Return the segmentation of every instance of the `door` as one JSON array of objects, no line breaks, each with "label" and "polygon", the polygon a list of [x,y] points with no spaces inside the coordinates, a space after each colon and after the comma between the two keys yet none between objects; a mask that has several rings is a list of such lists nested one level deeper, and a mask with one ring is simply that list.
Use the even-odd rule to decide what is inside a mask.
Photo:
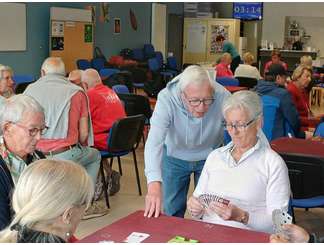
[{"label": "door", "polygon": [[177,67],[179,70],[182,66],[182,59],[183,39],[183,15],[169,14],[168,19],[168,53],[172,52],[177,61]]}]

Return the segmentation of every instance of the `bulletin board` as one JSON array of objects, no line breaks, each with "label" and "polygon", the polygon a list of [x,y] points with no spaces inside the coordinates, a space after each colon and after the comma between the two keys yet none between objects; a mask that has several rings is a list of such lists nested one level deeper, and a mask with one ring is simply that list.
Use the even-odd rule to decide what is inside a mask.
[{"label": "bulletin board", "polygon": [[77,69],[76,61],[79,59],[85,59],[90,60],[93,58],[94,30],[92,21],[91,10],[63,8],[51,8],[50,38],[50,55],[62,58],[65,64],[66,72],[70,72],[72,70]]}]

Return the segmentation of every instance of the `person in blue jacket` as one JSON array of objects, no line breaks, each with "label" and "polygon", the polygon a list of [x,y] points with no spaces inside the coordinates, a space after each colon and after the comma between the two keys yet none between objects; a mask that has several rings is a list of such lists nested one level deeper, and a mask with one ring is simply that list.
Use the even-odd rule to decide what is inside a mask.
[{"label": "person in blue jacket", "polygon": [[[286,79],[286,71],[282,65],[278,64],[273,64],[269,67],[269,71],[266,73],[265,80],[259,80],[257,85],[255,88],[256,91],[260,96],[265,95],[272,96],[278,98],[280,102],[280,110],[276,113],[275,124],[272,131],[272,140],[281,137],[285,136],[285,121],[287,121],[293,131],[295,136],[301,138],[305,138],[305,132],[300,130],[301,125],[298,112],[293,102],[289,92],[285,89]],[[268,120],[265,117],[264,120]]]},{"label": "person in blue jacket", "polygon": [[186,68],[183,72],[168,83],[166,88],[159,93],[156,106],[150,122],[151,126],[145,148],[144,156],[145,160],[145,172],[148,184],[148,192],[146,196],[144,216],[151,217],[158,217],[162,210],[162,199],[165,214],[174,216],[183,217],[186,210],[186,202],[190,181],[190,177],[193,172],[194,176],[194,183],[197,184],[199,178],[206,159],[209,153],[214,149],[220,147],[223,143],[223,134],[224,130],[223,125],[222,107],[223,101],[231,94],[223,87],[210,78],[208,72],[199,66],[194,65]]}]

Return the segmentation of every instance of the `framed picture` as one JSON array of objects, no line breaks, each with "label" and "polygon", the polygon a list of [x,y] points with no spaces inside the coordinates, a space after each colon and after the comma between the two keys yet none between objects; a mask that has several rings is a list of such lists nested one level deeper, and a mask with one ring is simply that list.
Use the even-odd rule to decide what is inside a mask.
[{"label": "framed picture", "polygon": [[114,34],[120,34],[121,30],[121,22],[120,18],[115,18],[114,21]]}]

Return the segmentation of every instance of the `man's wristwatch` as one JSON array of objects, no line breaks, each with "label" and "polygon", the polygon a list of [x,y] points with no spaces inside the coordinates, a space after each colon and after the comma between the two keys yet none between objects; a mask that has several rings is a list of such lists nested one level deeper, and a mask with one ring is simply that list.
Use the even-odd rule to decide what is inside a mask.
[{"label": "man's wristwatch", "polygon": [[248,223],[249,217],[249,213],[244,211],[242,216],[240,218],[239,222],[240,222],[246,225]]}]

